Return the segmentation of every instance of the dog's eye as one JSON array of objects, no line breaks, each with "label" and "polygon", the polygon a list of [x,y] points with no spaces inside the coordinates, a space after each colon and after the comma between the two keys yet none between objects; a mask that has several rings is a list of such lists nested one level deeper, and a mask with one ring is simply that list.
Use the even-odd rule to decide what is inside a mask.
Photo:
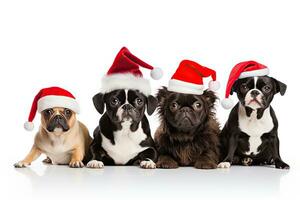
[{"label": "dog's eye", "polygon": [[143,103],[143,100],[139,98],[136,98],[136,102],[139,106],[140,105]]},{"label": "dog's eye", "polygon": [[248,88],[247,83],[246,85],[245,83],[240,86],[240,87],[242,91],[244,91],[248,90]]},{"label": "dog's eye", "polygon": [[200,109],[202,106],[202,104],[198,102],[195,102],[194,105],[195,110],[196,109]]},{"label": "dog's eye", "polygon": [[171,108],[173,109],[177,109],[178,107],[178,103],[174,102],[172,103],[171,104]]},{"label": "dog's eye", "polygon": [[267,92],[270,92],[271,88],[269,85],[266,85],[262,88],[263,92],[269,93]]},{"label": "dog's eye", "polygon": [[70,109],[65,109],[64,113],[65,111],[65,115],[69,116],[70,114],[71,116],[72,112]]},{"label": "dog's eye", "polygon": [[53,114],[53,110],[52,109],[48,109],[43,112],[48,115],[52,115]]},{"label": "dog's eye", "polygon": [[117,98],[113,98],[111,101],[111,104],[114,105],[118,105],[119,104],[119,100]]}]

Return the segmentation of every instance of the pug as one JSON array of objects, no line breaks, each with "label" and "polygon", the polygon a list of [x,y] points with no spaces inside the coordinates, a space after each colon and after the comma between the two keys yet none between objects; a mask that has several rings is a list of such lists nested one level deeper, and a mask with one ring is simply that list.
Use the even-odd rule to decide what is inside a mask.
[{"label": "pug", "polygon": [[89,134],[88,130],[85,125],[76,119],[76,113],[70,109],[61,107],[53,107],[41,111],[41,124],[39,130],[34,139],[34,143],[30,151],[26,157],[22,160],[14,164],[15,167],[20,168],[27,167],[43,153],[48,157],[43,161],[50,164],[59,164],[63,165],[68,164],[71,168],[76,168],[85,167],[82,161],[89,146],[92,140]]},{"label": "pug", "polygon": [[285,169],[289,169],[289,165],[287,164],[281,159],[279,151],[278,122],[274,110],[270,104],[277,93],[284,95],[286,91],[287,85],[273,78],[268,76],[257,76],[253,77],[250,77],[238,79],[233,85],[231,90],[231,94],[236,93],[239,101],[231,111],[228,120],[223,129],[220,135],[222,150],[222,161],[219,165],[220,168],[229,168],[231,164],[238,165],[275,165],[276,168]]},{"label": "pug", "polygon": [[217,167],[219,156],[219,151],[218,147],[219,143],[218,135],[220,131],[219,128],[219,124],[216,119],[214,111],[214,105],[217,98],[213,91],[205,90],[202,95],[180,93],[171,91],[164,87],[158,91],[157,97],[159,102],[158,109],[160,120],[160,126],[156,131],[154,140],[159,154],[158,160],[156,164],[158,168],[176,168],[180,166],[193,166],[199,169],[213,169]]},{"label": "pug", "polygon": [[90,152],[88,159],[87,167],[92,168],[101,168],[105,165],[139,165],[143,168],[152,169],[156,167],[155,163],[157,158],[157,154],[151,134],[148,120],[145,114],[145,110],[150,115],[155,111],[157,104],[157,99],[151,95],[146,96],[146,95],[138,90],[130,89],[118,89],[105,93],[98,93],[93,98],[93,102],[96,109],[100,114],[103,114],[94,132],[94,139],[90,147]]}]

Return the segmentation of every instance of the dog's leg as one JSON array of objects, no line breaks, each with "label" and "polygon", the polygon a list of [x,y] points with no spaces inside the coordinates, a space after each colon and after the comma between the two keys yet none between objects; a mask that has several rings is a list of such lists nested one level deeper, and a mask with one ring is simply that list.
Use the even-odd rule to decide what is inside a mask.
[{"label": "dog's leg", "polygon": [[157,159],[157,153],[155,149],[151,147],[139,153],[139,155],[137,157],[138,161],[139,159],[139,164],[141,168],[148,169],[152,169],[156,168],[156,164],[155,163]]},{"label": "dog's leg", "polygon": [[13,165],[17,168],[21,168],[29,166],[32,162],[38,158],[41,154],[42,153],[40,149],[38,149],[34,144],[30,152],[29,153],[23,160],[16,163]]},{"label": "dog's leg", "polygon": [[52,163],[51,159],[47,156],[42,162],[43,162],[47,164],[52,164]]},{"label": "dog's leg", "polygon": [[220,163],[218,164],[218,168],[229,168],[233,161],[235,151],[236,151],[237,146],[238,142],[237,140],[237,136],[238,135],[234,134],[229,138],[228,146],[228,150],[227,155],[224,160]]},{"label": "dog's leg", "polygon": [[283,161],[282,160],[280,156],[279,149],[279,140],[277,136],[277,132],[276,135],[276,136],[273,142],[273,156],[275,164],[275,167],[279,169],[288,169],[290,168],[288,164],[287,164]]},{"label": "dog's leg", "polygon": [[167,155],[160,155],[158,158],[158,160],[156,164],[157,167],[160,168],[170,169],[174,168],[178,168],[179,166],[177,162],[171,157]]},{"label": "dog's leg", "polygon": [[69,166],[72,168],[80,168],[84,167],[84,165],[82,161],[84,156],[83,155],[84,149],[81,147],[77,147],[72,151],[71,162],[70,160]]},{"label": "dog's leg", "polygon": [[218,156],[216,152],[212,150],[209,150],[199,156],[197,160],[195,161],[194,166],[195,168],[200,169],[213,169],[217,168]]},{"label": "dog's leg", "polygon": [[105,153],[101,146],[101,143],[97,142],[97,139],[95,138],[92,143],[90,147],[90,152],[92,156],[91,160],[88,162],[86,166],[89,168],[102,168],[104,167],[104,163],[102,161],[102,155],[100,154],[105,154]]}]

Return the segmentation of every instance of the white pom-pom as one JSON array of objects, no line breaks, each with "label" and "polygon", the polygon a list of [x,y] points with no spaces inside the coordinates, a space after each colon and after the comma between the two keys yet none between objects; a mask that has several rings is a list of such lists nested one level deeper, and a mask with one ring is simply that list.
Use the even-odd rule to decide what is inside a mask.
[{"label": "white pom-pom", "polygon": [[212,91],[217,91],[220,87],[220,82],[219,81],[215,81],[211,80],[209,83],[209,89]]},{"label": "white pom-pom", "polygon": [[226,98],[222,100],[221,103],[221,104],[224,109],[228,109],[232,108],[234,104],[232,100],[230,98]]},{"label": "white pom-pom", "polygon": [[34,128],[34,123],[32,122],[28,122],[28,121],[24,123],[24,129],[28,131],[32,131]]},{"label": "white pom-pom", "polygon": [[160,80],[158,79],[162,78],[163,74],[163,72],[161,68],[153,68],[155,69],[151,70],[151,74],[150,72],[151,77],[155,80]]}]

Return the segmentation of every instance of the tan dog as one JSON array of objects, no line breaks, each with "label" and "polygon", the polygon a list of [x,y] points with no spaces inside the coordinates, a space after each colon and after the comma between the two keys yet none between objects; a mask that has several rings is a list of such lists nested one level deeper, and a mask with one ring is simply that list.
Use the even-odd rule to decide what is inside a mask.
[{"label": "tan dog", "polygon": [[16,167],[25,167],[31,164],[31,162],[35,160],[43,153],[47,155],[47,158],[43,161],[47,163],[58,164],[69,164],[69,166],[74,168],[83,167],[84,165],[82,161],[85,155],[92,140],[85,125],[76,119],[76,113],[69,109],[60,107],[56,107],[51,109],[47,109],[41,112],[41,125],[37,134],[36,134],[32,148],[28,155],[21,161],[13,165]]}]

